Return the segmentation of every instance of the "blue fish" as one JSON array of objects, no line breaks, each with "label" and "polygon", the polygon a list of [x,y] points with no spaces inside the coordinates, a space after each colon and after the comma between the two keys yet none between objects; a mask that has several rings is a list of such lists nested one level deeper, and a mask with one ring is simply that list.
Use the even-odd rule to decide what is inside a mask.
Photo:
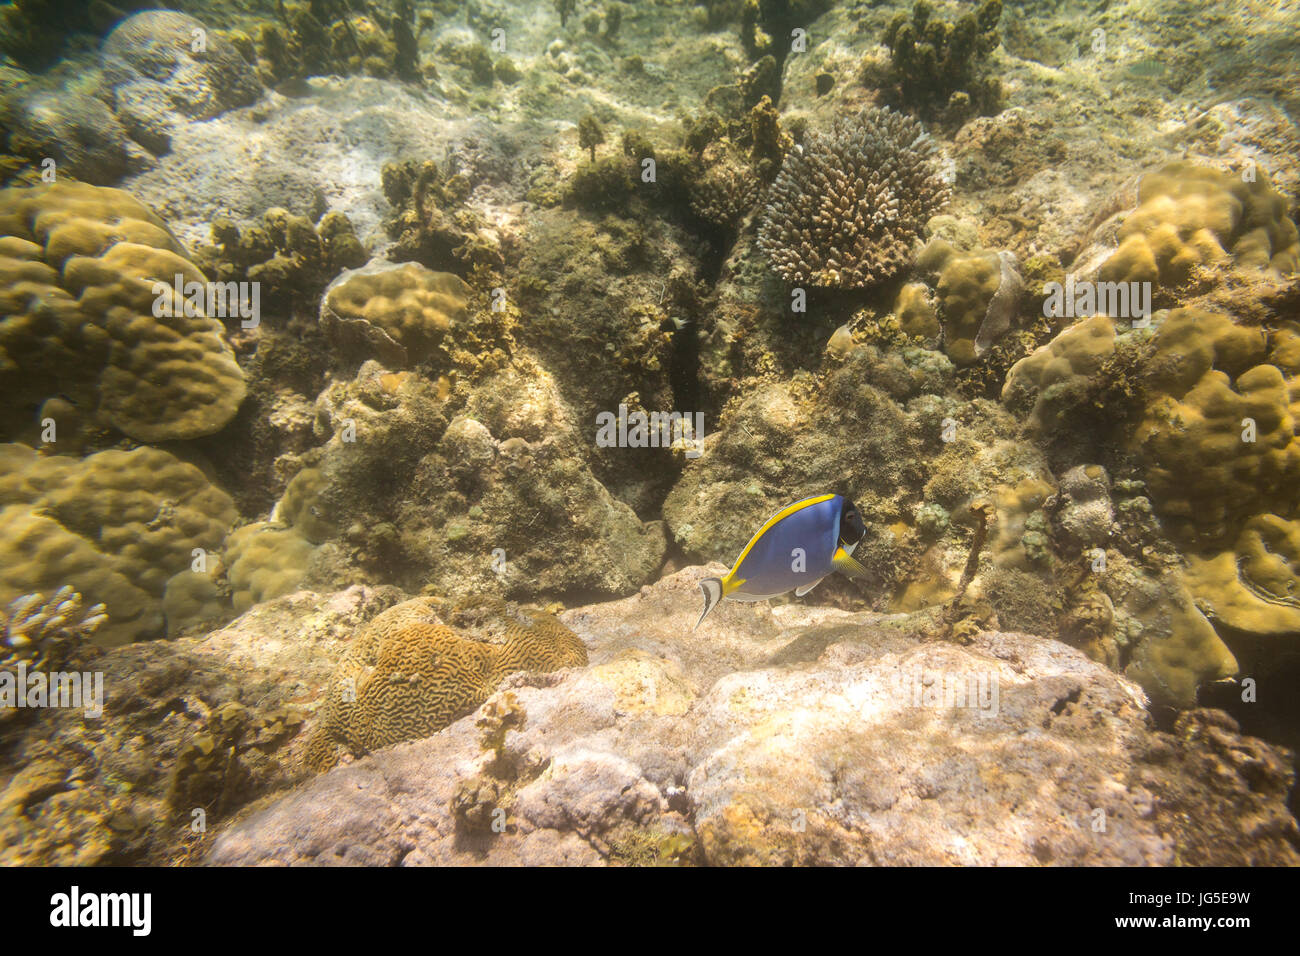
[{"label": "blue fish", "polygon": [[706,603],[695,628],[700,625],[721,600],[758,601],[784,594],[792,590],[800,597],[811,591],[825,577],[835,570],[852,577],[867,577],[869,572],[851,555],[866,534],[866,527],[854,504],[842,495],[826,494],[800,500],[782,509],[768,519],[749,541],[729,572],[722,578],[707,578],[699,583]]}]

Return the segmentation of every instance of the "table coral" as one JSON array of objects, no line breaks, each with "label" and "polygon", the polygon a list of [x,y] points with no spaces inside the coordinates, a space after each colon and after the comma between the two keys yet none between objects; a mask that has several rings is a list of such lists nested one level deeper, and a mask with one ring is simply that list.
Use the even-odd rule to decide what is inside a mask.
[{"label": "table coral", "polygon": [[580,639],[551,615],[530,609],[513,610],[491,601],[474,608],[496,640],[484,640],[482,634],[468,634],[449,627],[440,619],[438,602],[428,598],[417,598],[389,608],[358,631],[331,682],[321,718],[303,759],[309,768],[324,772],[336,762],[344,747],[359,755],[401,742],[431,735],[483,703],[505,676],[518,671],[544,672],[587,664],[587,650]]},{"label": "table coral", "polygon": [[[196,315],[170,291],[179,275],[184,283],[206,281],[156,215],[124,191],[61,181],[55,185],[0,190],[0,291],[8,318],[0,327],[0,392],[12,410],[33,407],[54,391],[78,397],[95,406],[105,422],[138,440],[152,442],[199,437],[219,430],[232,418],[245,394],[244,378],[225,339],[221,321],[198,310]],[[156,315],[160,282],[164,288],[163,315]]]}]

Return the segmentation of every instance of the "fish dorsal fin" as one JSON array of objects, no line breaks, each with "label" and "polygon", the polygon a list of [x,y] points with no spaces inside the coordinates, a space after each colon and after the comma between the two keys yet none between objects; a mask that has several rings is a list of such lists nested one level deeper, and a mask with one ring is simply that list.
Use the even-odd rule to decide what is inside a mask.
[{"label": "fish dorsal fin", "polygon": [[704,596],[705,602],[704,608],[693,630],[697,629],[720,601],[723,595],[723,583],[719,578],[710,577],[700,581],[699,586]]}]

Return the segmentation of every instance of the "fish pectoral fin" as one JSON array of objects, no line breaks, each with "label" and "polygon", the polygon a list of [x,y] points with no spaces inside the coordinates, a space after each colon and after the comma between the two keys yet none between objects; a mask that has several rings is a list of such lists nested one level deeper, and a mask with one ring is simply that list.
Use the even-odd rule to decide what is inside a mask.
[{"label": "fish pectoral fin", "polygon": [[837,571],[851,578],[865,579],[871,577],[870,573],[864,566],[841,547],[837,549],[832,559],[832,564]]},{"label": "fish pectoral fin", "polygon": [[698,582],[705,599],[704,608],[693,630],[697,629],[722,599],[724,590],[723,580],[716,578],[707,578]]},{"label": "fish pectoral fin", "polygon": [[797,588],[795,592],[795,597],[801,597],[811,592],[825,578],[818,578],[818,579],[809,584],[803,585]]}]

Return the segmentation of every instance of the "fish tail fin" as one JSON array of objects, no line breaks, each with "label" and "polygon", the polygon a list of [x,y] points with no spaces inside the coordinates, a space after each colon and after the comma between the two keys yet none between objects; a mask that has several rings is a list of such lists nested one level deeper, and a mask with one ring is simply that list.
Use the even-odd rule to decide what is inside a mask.
[{"label": "fish tail fin", "polygon": [[832,563],[836,570],[851,578],[865,579],[871,576],[868,569],[841,547],[836,550]]},{"label": "fish tail fin", "polygon": [[700,581],[699,586],[704,596],[705,602],[704,608],[693,630],[697,629],[722,599],[724,592],[723,582],[720,578],[710,577]]}]

